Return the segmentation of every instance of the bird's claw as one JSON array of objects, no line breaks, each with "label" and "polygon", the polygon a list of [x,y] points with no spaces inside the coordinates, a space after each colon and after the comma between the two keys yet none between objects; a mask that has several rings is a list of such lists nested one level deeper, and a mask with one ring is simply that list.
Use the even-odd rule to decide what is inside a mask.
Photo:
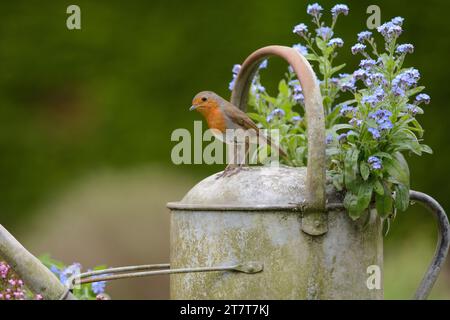
[{"label": "bird's claw", "polygon": [[230,166],[226,167],[224,171],[220,174],[217,175],[216,179],[218,179],[226,177],[230,177],[240,172],[243,168],[243,166],[241,165],[237,166]]}]

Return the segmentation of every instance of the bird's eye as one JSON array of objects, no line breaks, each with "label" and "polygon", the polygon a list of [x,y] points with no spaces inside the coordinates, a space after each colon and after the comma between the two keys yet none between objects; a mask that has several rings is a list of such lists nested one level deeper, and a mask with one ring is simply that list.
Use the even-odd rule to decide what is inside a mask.
[{"label": "bird's eye", "polygon": [[204,102],[208,100],[207,99],[206,97],[202,97],[202,99],[200,99]]}]

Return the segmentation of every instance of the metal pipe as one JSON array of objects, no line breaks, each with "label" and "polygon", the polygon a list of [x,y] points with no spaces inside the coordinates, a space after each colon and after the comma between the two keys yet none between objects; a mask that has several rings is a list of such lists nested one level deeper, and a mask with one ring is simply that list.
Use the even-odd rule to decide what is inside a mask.
[{"label": "metal pipe", "polygon": [[[170,264],[165,264],[134,266],[120,267],[87,272],[72,276],[68,281],[71,290],[78,279],[80,284],[121,279],[142,277],[155,275],[183,273],[204,272],[231,271],[240,272],[250,274],[261,272],[263,269],[263,264],[260,262],[247,262],[230,266],[220,266],[206,267],[186,268],[170,269]],[[161,268],[167,270],[145,271],[138,272],[120,273],[125,271],[140,270],[149,270],[158,269]],[[106,274],[103,276],[98,276],[102,274]]]}]

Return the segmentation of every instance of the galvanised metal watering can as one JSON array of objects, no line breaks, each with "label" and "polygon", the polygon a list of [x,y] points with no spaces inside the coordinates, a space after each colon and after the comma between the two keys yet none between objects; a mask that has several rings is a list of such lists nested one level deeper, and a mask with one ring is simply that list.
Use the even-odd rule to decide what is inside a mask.
[{"label": "galvanised metal watering can", "polygon": [[[308,168],[276,167],[258,167],[246,168],[237,175],[220,179],[212,175],[194,186],[180,202],[167,204],[171,211],[171,264],[163,264],[121,267],[82,273],[70,279],[68,286],[63,285],[42,263],[22,246],[9,232],[0,225],[0,257],[8,263],[34,293],[41,293],[45,299],[75,299],[70,290],[76,282],[85,283],[164,274],[170,274],[171,299],[383,299],[383,286],[370,286],[368,270],[374,267],[382,270],[383,257],[382,222],[373,208],[368,213],[368,222],[351,221],[342,203],[342,196],[326,181],[325,160],[325,129],[322,99],[316,77],[308,61],[293,48],[278,46],[269,46],[256,51],[245,60],[238,75],[232,95],[232,103],[245,111],[250,84],[261,61],[270,56],[280,56],[288,62],[297,74],[304,92],[306,114],[308,125]],[[449,221],[442,207],[431,197],[420,192],[410,191],[411,200],[421,203],[435,215],[439,230],[436,253],[415,295],[415,299],[426,299],[435,282],[448,252],[450,235]]]},{"label": "galvanised metal watering can", "polygon": [[[276,167],[249,167],[234,176],[218,179],[214,175],[205,179],[192,188],[180,202],[167,204],[171,211],[171,268],[238,265],[251,268],[245,272],[190,273],[170,275],[171,298],[176,299],[383,299],[383,288],[369,285],[369,270],[376,268],[383,270],[383,246],[382,223],[374,208],[367,213],[369,222],[351,220],[343,205],[343,198],[326,180],[325,131],[324,113],[320,91],[316,77],[308,61],[294,49],[281,46],[270,46],[258,50],[249,56],[241,66],[230,101],[245,112],[251,82],[260,63],[269,56],[279,56],[288,62],[296,73],[304,92],[306,115],[308,126],[308,168]],[[412,191],[410,199],[424,203],[438,215],[440,235],[436,254],[416,294],[416,298],[423,299],[429,294],[444,261],[449,247],[448,219],[439,204],[424,194]]]}]

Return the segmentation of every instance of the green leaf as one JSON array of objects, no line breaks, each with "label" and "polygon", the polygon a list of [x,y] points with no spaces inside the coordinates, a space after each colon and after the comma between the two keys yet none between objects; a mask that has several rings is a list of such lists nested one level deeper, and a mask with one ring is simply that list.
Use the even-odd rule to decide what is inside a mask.
[{"label": "green leaf", "polygon": [[260,123],[264,125],[265,126],[267,126],[266,118],[262,115],[255,113],[247,113],[248,116],[254,121],[258,123]]},{"label": "green leaf", "polygon": [[360,165],[360,172],[363,179],[364,180],[366,181],[368,178],[370,174],[370,169],[367,163],[365,162],[361,162]]},{"label": "green leaf", "polygon": [[409,194],[409,188],[401,184],[397,184],[399,185],[395,185],[394,189],[395,191],[395,206],[398,210],[403,211],[404,211],[408,208],[410,199]]},{"label": "green leaf", "polygon": [[420,86],[416,87],[407,91],[406,94],[407,96],[411,96],[419,93],[425,89],[425,87],[423,86]]},{"label": "green leaf", "polygon": [[339,130],[346,129],[353,129],[353,126],[352,126],[348,124],[336,124],[338,125],[334,125],[332,128],[335,132]]},{"label": "green leaf", "polygon": [[409,178],[410,176],[408,164],[403,156],[400,152],[395,152],[393,159],[387,159],[383,160],[383,165],[390,177],[393,182],[407,186],[409,188],[410,183],[409,182]]},{"label": "green leaf", "polygon": [[345,63],[343,64],[342,64],[331,69],[331,75],[332,75],[337,72],[343,69],[346,65]]},{"label": "green leaf", "polygon": [[421,147],[421,151],[425,153],[432,154],[433,154],[433,152],[431,148],[432,147],[427,146],[429,145],[421,144],[420,147]]},{"label": "green leaf", "polygon": [[353,148],[348,150],[345,157],[344,168],[344,178],[345,186],[350,190],[356,192],[357,190],[356,185],[357,181],[358,167],[358,162],[359,150]]},{"label": "green leaf", "polygon": [[338,191],[342,191],[343,189],[343,175],[341,174],[336,174],[334,175],[332,180],[333,184]]},{"label": "green leaf", "polygon": [[360,212],[357,211],[356,208],[357,207],[358,197],[350,192],[351,191],[348,191],[344,199],[344,207],[348,210],[349,214],[350,217],[354,220],[358,219],[360,215]]},{"label": "green leaf", "polygon": [[320,37],[315,37],[317,46],[321,51],[325,51],[327,47],[327,43]]},{"label": "green leaf", "polygon": [[289,87],[284,79],[280,81],[278,87],[279,93],[287,97],[289,96]]},{"label": "green leaf", "polygon": [[356,210],[360,212],[360,214],[366,209],[367,209],[369,205],[372,198],[373,189],[373,185],[369,182],[365,182],[360,185],[360,187],[358,193],[358,197],[357,206]]},{"label": "green leaf", "polygon": [[385,152],[378,152],[372,155],[379,158],[383,158],[392,159],[392,156],[389,154]]},{"label": "green leaf", "polygon": [[377,179],[376,181],[375,179],[374,186],[373,185],[374,189],[374,190],[377,194],[382,196],[383,194],[384,196],[384,188],[381,182]]},{"label": "green leaf", "polygon": [[384,186],[384,195],[380,195],[377,193],[375,194],[376,208],[378,213],[382,218],[386,218],[392,213],[393,201],[391,194],[391,193],[385,185]]}]

